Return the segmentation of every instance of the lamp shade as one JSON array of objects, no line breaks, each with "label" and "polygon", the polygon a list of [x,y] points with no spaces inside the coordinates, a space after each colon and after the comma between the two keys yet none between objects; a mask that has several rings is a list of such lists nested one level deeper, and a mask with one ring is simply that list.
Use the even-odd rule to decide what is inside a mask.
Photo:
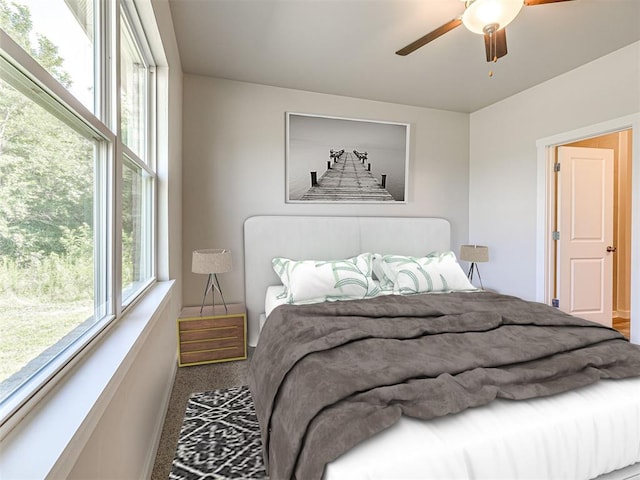
[{"label": "lamp shade", "polygon": [[463,23],[467,29],[474,33],[481,34],[487,33],[484,28],[491,25],[496,25],[495,30],[501,29],[507,26],[518,14],[523,6],[523,0],[473,0],[468,2],[462,18]]},{"label": "lamp shade", "polygon": [[192,273],[210,274],[221,273],[232,271],[232,262],[231,251],[227,249],[204,249],[193,251],[192,260]]},{"label": "lamp shade", "polygon": [[464,261],[475,263],[484,262],[488,262],[489,258],[488,247],[479,245],[462,245],[460,251],[460,259]]}]

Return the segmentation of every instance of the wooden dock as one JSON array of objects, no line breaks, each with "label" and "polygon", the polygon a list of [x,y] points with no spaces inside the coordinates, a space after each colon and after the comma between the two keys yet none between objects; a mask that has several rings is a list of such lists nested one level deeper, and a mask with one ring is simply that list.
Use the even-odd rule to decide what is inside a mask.
[{"label": "wooden dock", "polygon": [[315,172],[312,172],[312,186],[301,198],[301,200],[312,201],[350,201],[354,202],[363,201],[394,201],[393,196],[384,188],[382,178],[379,182],[369,170],[369,165],[353,152],[345,152],[330,163],[331,167],[317,180],[317,184],[313,186],[313,176]]}]

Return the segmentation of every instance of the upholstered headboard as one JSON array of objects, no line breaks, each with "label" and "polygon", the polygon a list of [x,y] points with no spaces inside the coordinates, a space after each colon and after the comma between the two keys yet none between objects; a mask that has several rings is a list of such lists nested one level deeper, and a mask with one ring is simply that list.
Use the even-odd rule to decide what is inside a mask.
[{"label": "upholstered headboard", "polygon": [[272,268],[271,259],[278,256],[299,260],[305,259],[328,260],[347,258],[365,252],[421,256],[434,251],[445,251],[450,249],[450,225],[447,220],[439,218],[405,217],[342,217],[308,216],[256,216],[246,219],[244,226],[245,296],[248,319],[248,340],[250,345],[256,345],[259,333],[259,319],[264,310],[265,295],[268,285],[279,285],[280,281]]}]

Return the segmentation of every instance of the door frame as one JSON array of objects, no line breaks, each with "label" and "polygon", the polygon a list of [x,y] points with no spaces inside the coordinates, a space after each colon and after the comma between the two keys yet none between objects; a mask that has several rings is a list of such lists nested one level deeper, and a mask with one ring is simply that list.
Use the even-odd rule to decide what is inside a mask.
[{"label": "door frame", "polygon": [[[637,113],[574,130],[539,139],[536,143],[537,151],[537,209],[536,230],[537,234],[536,245],[536,301],[551,304],[552,285],[550,280],[553,270],[553,242],[552,237],[555,200],[555,191],[553,187],[553,163],[555,163],[555,147],[585,139],[628,129],[632,129],[632,190],[631,207],[632,211],[631,228],[631,285],[640,285],[640,223],[640,113]],[[640,288],[631,288],[631,341],[640,345]]]}]

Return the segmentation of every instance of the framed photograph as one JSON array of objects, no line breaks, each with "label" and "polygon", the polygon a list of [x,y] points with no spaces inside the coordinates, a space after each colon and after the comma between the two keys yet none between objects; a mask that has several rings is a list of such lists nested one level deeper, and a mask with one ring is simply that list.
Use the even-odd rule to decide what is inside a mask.
[{"label": "framed photograph", "polygon": [[406,203],[409,153],[409,124],[344,118],[286,112],[286,203],[327,203],[331,202],[354,203]]}]

